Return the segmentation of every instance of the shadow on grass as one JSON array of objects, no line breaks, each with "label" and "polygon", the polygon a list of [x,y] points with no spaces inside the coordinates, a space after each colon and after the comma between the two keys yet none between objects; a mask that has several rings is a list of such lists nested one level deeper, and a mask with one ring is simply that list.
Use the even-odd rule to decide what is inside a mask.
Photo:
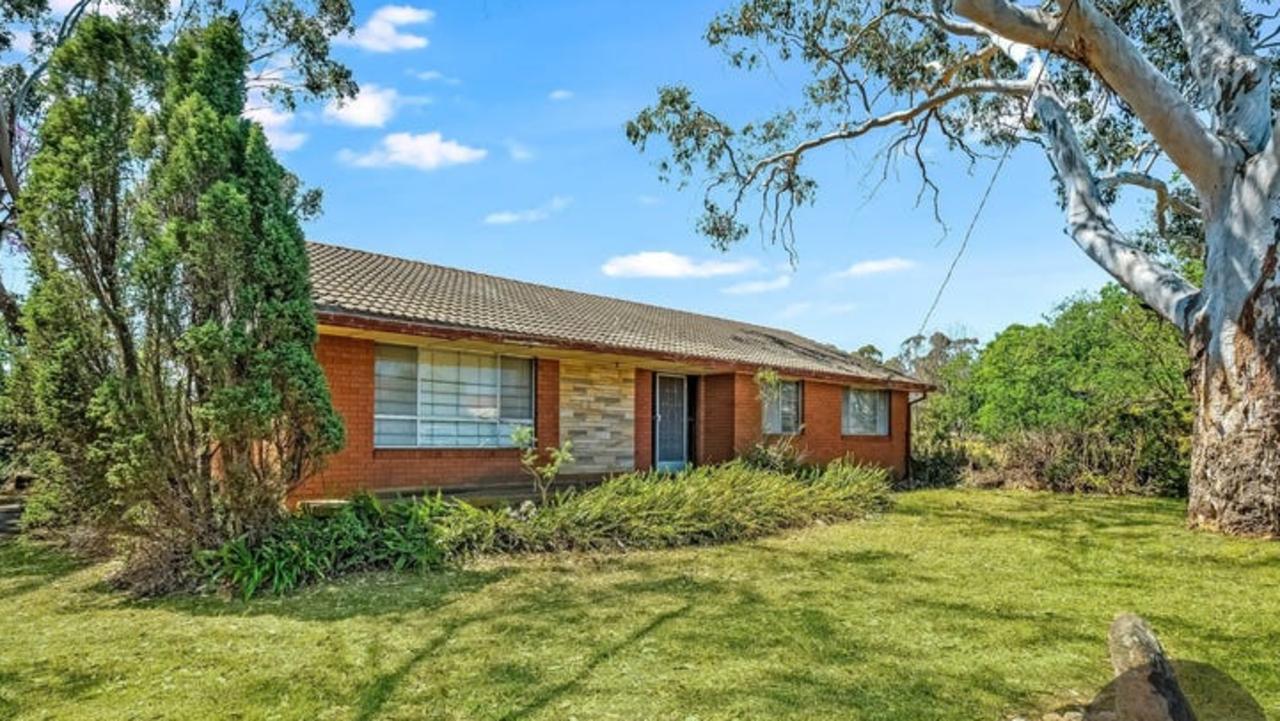
[{"label": "shadow on grass", "polygon": [[[492,570],[451,570],[440,572],[368,572],[309,587],[292,594],[277,596],[263,596],[247,601],[214,595],[178,596],[154,599],[131,599],[120,597],[120,605],[131,608],[159,609],[199,616],[273,616],[295,620],[321,622],[418,612],[431,612],[446,606],[456,598],[478,593],[490,585],[517,574],[514,568],[501,568]],[[105,585],[98,590],[108,592]]]},{"label": "shadow on grass", "polygon": [[88,564],[50,545],[38,543],[19,538],[0,541],[0,603],[40,589],[84,567]]},{"label": "shadow on grass", "polygon": [[599,649],[591,655],[587,661],[572,678],[542,691],[527,703],[501,717],[501,721],[516,721],[532,715],[577,688],[600,666],[626,650],[671,621],[687,614],[692,606],[687,604],[677,609],[657,614],[646,623],[633,631],[619,641]]}]

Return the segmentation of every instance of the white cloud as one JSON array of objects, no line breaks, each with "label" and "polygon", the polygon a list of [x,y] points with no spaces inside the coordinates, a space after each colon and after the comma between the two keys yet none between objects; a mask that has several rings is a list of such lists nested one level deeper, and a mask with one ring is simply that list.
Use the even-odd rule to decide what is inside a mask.
[{"label": "white cloud", "polygon": [[332,121],[347,125],[362,127],[382,127],[394,114],[402,99],[395,88],[385,88],[375,84],[368,84],[361,87],[355,98],[343,100],[337,99],[330,101],[324,109],[324,117]]},{"label": "white cloud", "polygon": [[549,93],[548,98],[554,101],[563,101],[568,100],[574,97],[574,93],[572,91],[565,89],[555,89]]},{"label": "white cloud", "polygon": [[429,23],[436,14],[431,10],[404,5],[386,5],[375,10],[372,16],[349,36],[341,35],[335,38],[336,43],[351,45],[373,52],[385,53],[425,48],[428,44],[428,39],[424,36],[402,31],[402,27]]},{"label": "white cloud", "polygon": [[249,106],[243,111],[243,116],[260,124],[269,143],[276,152],[287,152],[301,147],[308,137],[306,133],[295,130],[292,126],[295,114],[280,110],[265,104]]},{"label": "white cloud", "polygon": [[520,162],[527,162],[533,160],[535,155],[531,148],[515,140],[509,139],[505,143],[510,157],[513,161]]},{"label": "white cloud", "polygon": [[790,286],[792,279],[790,275],[781,275],[771,280],[747,281],[723,288],[722,292],[735,295],[764,293],[784,289]]},{"label": "white cloud", "polygon": [[915,261],[897,257],[856,262],[847,269],[834,274],[835,277],[857,277],[910,270],[916,266]]},{"label": "white cloud", "polygon": [[688,257],[665,251],[645,251],[643,252],[610,258],[602,265],[601,270],[605,275],[615,277],[684,278],[700,278],[738,274],[758,268],[758,263],[753,260],[694,260]]},{"label": "white cloud", "polygon": [[418,79],[429,82],[438,81],[450,85],[457,85],[462,82],[459,78],[448,76],[437,70],[428,70],[415,73],[414,74]]},{"label": "white cloud", "polygon": [[661,203],[661,198],[651,195],[642,194],[637,196],[636,200],[639,204],[649,206],[657,205]]},{"label": "white cloud", "polygon": [[466,146],[452,140],[445,140],[439,132],[415,134],[401,132],[386,135],[378,146],[365,153],[360,153],[347,149],[341,150],[338,155],[339,160],[357,167],[375,167],[404,166],[428,171],[450,166],[477,162],[487,156],[487,150]]},{"label": "white cloud", "polygon": [[548,202],[536,208],[516,211],[500,211],[488,214],[483,220],[484,224],[499,225],[522,223],[528,223],[542,221],[566,209],[572,202],[572,198],[563,196],[555,196]]}]

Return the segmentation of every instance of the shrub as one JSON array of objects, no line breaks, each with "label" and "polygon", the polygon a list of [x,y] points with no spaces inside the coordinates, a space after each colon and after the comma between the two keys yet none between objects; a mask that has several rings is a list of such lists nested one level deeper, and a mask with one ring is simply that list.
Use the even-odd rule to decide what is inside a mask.
[{"label": "shrub", "polygon": [[804,475],[812,471],[812,467],[807,462],[805,452],[796,445],[792,436],[783,436],[767,441],[757,442],[741,455],[741,461],[750,467],[784,473]]},{"label": "shrub", "polygon": [[910,474],[900,485],[905,489],[939,488],[956,486],[962,481],[969,464],[964,448],[958,444],[947,442],[914,449],[911,457]]},{"label": "shrub", "polygon": [[757,468],[740,461],[716,466],[697,467],[674,474],[639,472],[619,475],[586,492],[562,497],[556,504],[541,509],[526,521],[498,522],[493,541],[501,551],[534,551],[580,549],[638,549],[715,543],[752,538],[818,521],[833,521],[860,518],[888,506],[888,474],[884,470],[838,461],[805,477]]},{"label": "shrub", "polygon": [[307,583],[354,571],[378,569],[431,569],[440,567],[447,560],[437,521],[456,506],[437,497],[383,504],[371,495],[360,495],[329,516],[306,512],[286,517],[261,538],[238,537],[216,549],[197,555],[205,578],[212,584],[226,587],[249,599],[261,590],[277,594],[291,591]]},{"label": "shrub", "polygon": [[262,592],[281,594],[309,583],[354,571],[378,569],[437,569],[448,563],[483,553],[656,548],[714,543],[753,538],[819,521],[858,519],[889,506],[888,473],[883,470],[839,461],[801,476],[757,468],[741,462],[689,469],[676,474],[641,472],[619,475],[586,492],[560,494],[544,507],[477,508],[463,502],[432,498],[383,504],[368,495],[359,496],[330,516],[304,512],[287,518],[261,538],[241,537],[198,556],[205,580],[213,585],[228,588],[247,598]]},{"label": "shrub", "polygon": [[539,452],[533,428],[524,425],[516,429],[512,434],[513,444],[521,450],[521,464],[526,474],[532,478],[535,490],[544,506],[548,501],[549,493],[564,465],[574,463],[571,440],[566,440],[558,447],[550,446]]}]

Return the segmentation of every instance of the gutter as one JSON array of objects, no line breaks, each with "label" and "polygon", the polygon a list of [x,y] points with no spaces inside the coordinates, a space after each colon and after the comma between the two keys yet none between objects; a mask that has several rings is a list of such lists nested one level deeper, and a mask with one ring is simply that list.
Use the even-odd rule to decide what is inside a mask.
[{"label": "gutter", "polygon": [[517,343],[527,345],[634,356],[680,363],[699,364],[728,372],[752,372],[768,367],[801,377],[840,383],[854,383],[873,384],[895,390],[924,393],[936,389],[933,385],[920,382],[877,378],[796,368],[777,367],[705,357],[580,341],[573,341],[544,336],[488,330],[474,327],[429,323],[373,314],[352,312],[330,305],[316,305],[316,315],[318,324],[350,328],[456,340],[472,339],[500,343]]}]

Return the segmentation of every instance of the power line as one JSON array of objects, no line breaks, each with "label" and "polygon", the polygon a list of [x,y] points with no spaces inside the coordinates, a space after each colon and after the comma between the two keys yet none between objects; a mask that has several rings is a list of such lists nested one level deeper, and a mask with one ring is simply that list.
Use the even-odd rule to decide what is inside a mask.
[{"label": "power line", "polygon": [[[923,319],[916,335],[923,335],[927,326],[938,306],[941,298],[953,276],[955,270],[969,243],[977,223],[989,199],[998,178],[1015,145],[1009,144],[1001,155],[977,207],[969,223],[961,243],[955,254],[926,314]],[[1046,51],[1046,58],[1041,62],[1022,111],[1023,117],[1027,115],[1036,90],[1040,84],[1047,64],[1047,56],[1051,51]],[[1059,19],[1048,47],[1055,46],[1065,26],[1066,19],[1075,8],[1077,0],[1071,0],[1066,9]]]}]

